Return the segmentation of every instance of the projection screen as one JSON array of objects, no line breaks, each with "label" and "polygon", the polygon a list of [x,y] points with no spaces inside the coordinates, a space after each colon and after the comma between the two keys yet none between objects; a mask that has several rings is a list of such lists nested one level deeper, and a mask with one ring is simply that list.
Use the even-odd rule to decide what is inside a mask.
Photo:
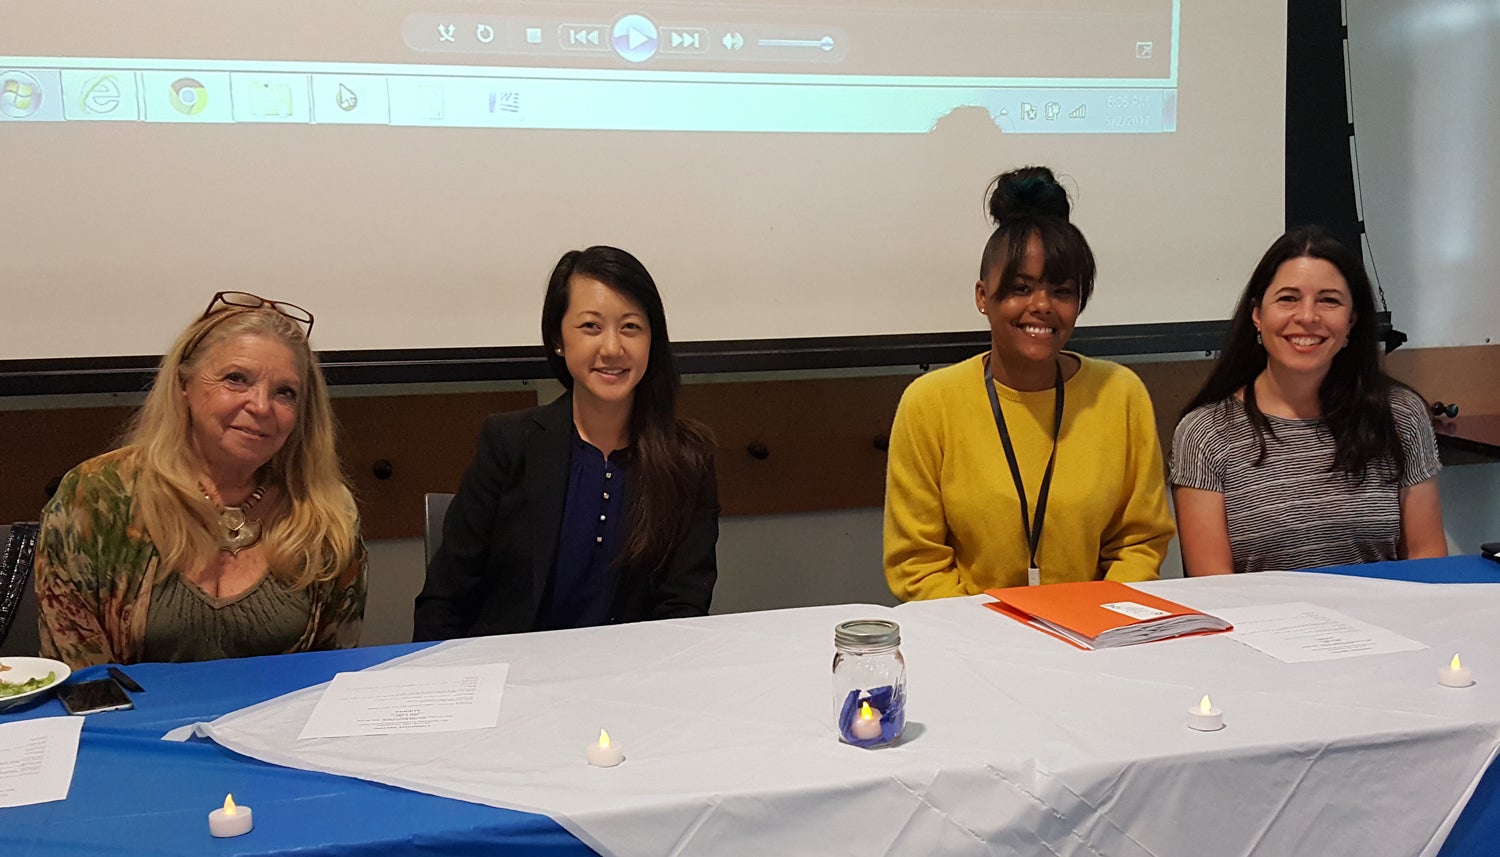
[{"label": "projection screen", "polygon": [[56,0],[7,6],[0,32],[0,135],[6,204],[0,363],[159,354],[218,289],[239,289],[307,306],[318,316],[313,344],[322,350],[423,349],[439,357],[456,349],[535,346],[544,278],[563,250],[604,242],[634,251],[659,280],[675,341],[897,336],[983,330],[971,297],[985,236],[984,188],[996,173],[1025,163],[1049,164],[1064,178],[1099,261],[1099,284],[1081,325],[1138,325],[1223,319],[1256,258],[1283,226],[1285,4],[1158,0],[849,0],[826,2],[466,2],[462,0],[265,0],[250,2]]}]

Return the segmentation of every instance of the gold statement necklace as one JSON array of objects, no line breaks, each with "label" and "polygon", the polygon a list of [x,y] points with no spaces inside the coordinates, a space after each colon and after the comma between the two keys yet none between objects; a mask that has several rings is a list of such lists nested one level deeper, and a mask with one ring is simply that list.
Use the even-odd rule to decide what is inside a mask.
[{"label": "gold statement necklace", "polygon": [[[217,522],[219,526],[219,547],[234,555],[258,542],[262,531],[262,523],[260,519],[252,520],[247,519],[247,514],[263,497],[267,488],[266,484],[259,484],[244,502],[237,506],[220,506]],[[207,490],[200,483],[200,487],[206,500],[217,505]]]}]

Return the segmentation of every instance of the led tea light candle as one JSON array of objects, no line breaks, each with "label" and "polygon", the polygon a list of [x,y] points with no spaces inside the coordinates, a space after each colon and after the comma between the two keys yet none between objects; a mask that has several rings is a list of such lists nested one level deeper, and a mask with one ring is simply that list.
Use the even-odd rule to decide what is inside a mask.
[{"label": "led tea light candle", "polygon": [[236,805],[230,793],[226,798],[222,808],[211,811],[208,818],[210,832],[213,837],[224,838],[239,836],[250,832],[253,827],[253,813],[250,807]]},{"label": "led tea light candle", "polygon": [[1458,654],[1455,652],[1449,664],[1439,670],[1438,677],[1438,683],[1444,687],[1459,688],[1465,688],[1473,684],[1472,673],[1470,668],[1462,666]]},{"label": "led tea light candle", "polygon": [[620,764],[624,759],[623,750],[617,745],[612,743],[606,730],[601,729],[598,742],[589,746],[587,750],[587,760],[589,765],[599,767],[612,767]]},{"label": "led tea light candle", "polygon": [[1222,711],[1212,706],[1209,696],[1205,694],[1198,705],[1188,710],[1187,724],[1191,729],[1199,731],[1216,731],[1225,727]]},{"label": "led tea light candle", "polygon": [[881,738],[881,712],[872,708],[867,700],[862,702],[860,711],[850,727],[850,732],[855,739],[862,741],[867,741]]}]

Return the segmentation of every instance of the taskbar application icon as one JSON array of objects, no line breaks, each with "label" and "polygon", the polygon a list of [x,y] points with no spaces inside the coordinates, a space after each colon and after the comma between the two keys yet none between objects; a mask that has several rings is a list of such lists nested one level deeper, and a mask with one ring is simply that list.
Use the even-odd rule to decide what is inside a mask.
[{"label": "taskbar application icon", "polygon": [[387,83],[383,77],[376,75],[313,74],[311,78],[311,120],[321,124],[388,124],[390,117]]},{"label": "taskbar application icon", "polygon": [[175,70],[171,71],[144,71],[137,73],[141,96],[140,100],[146,121],[177,123],[217,123],[233,121],[232,109],[235,99],[231,97],[230,74],[226,72],[195,70]]},{"label": "taskbar application icon", "polygon": [[172,83],[169,98],[171,105],[180,113],[187,116],[194,116],[200,114],[208,107],[209,99],[206,87],[196,79],[191,77],[181,77]]},{"label": "taskbar application icon", "polygon": [[307,123],[311,118],[309,76],[301,73],[230,72],[231,113],[237,122],[276,122]]},{"label": "taskbar application icon", "polygon": [[107,116],[117,112],[123,103],[122,90],[117,76],[112,74],[103,74],[92,78],[86,82],[80,95],[78,102],[81,111],[86,114],[100,116]]},{"label": "taskbar application icon", "polygon": [[0,73],[0,114],[13,119],[25,119],[35,117],[41,110],[45,96],[41,85],[32,75],[22,71],[11,70]]},{"label": "taskbar application icon", "polygon": [[64,119],[61,94],[62,88],[58,71],[42,69],[27,70],[19,69],[6,69],[0,65],[0,121],[60,121]]},{"label": "taskbar application icon", "polygon": [[140,118],[137,78],[135,73],[130,71],[64,70],[61,74],[64,115],[69,120],[94,120],[134,121]]}]

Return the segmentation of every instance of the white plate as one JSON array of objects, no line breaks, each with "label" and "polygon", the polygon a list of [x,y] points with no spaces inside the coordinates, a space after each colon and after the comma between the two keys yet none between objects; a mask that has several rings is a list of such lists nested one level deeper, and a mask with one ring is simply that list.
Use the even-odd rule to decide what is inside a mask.
[{"label": "white plate", "polygon": [[0,657],[0,664],[11,668],[0,673],[0,680],[13,684],[23,683],[34,678],[44,677],[50,672],[55,673],[55,678],[51,683],[27,692],[11,696],[0,696],[0,712],[51,692],[71,675],[71,670],[67,665],[59,661],[37,657]]}]

